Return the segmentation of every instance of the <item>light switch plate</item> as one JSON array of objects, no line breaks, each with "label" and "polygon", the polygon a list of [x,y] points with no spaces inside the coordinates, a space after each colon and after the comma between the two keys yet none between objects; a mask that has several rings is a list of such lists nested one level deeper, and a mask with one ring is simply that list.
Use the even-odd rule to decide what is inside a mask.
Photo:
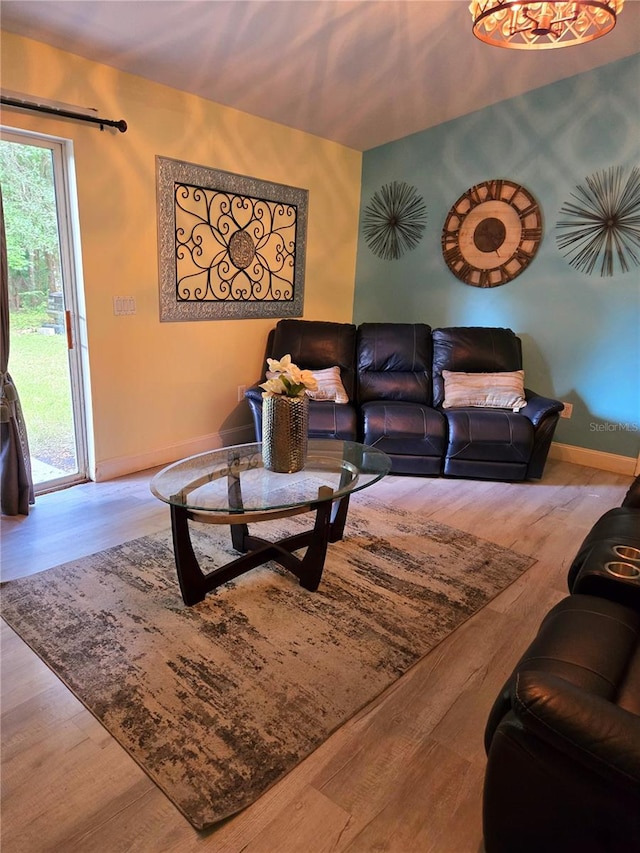
[{"label": "light switch plate", "polygon": [[117,296],[113,298],[113,309],[114,315],[132,315],[136,314],[136,305],[135,298],[130,296],[126,297],[122,296]]}]

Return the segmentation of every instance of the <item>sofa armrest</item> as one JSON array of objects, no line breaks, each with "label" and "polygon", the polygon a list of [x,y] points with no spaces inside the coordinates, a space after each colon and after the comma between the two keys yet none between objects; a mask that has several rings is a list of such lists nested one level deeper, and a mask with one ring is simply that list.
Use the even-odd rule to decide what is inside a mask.
[{"label": "sofa armrest", "polygon": [[640,475],[638,475],[630,486],[622,502],[621,506],[623,507],[640,508]]},{"label": "sofa armrest", "polygon": [[253,419],[255,435],[255,441],[259,443],[262,439],[262,415],[263,391],[258,382],[245,390],[245,398],[248,402]]},{"label": "sofa armrest", "polygon": [[561,412],[564,408],[563,403],[551,398],[544,397],[529,389],[525,389],[525,394],[526,404],[519,412],[528,418],[536,428],[541,423],[543,419],[550,415]]},{"label": "sofa armrest", "polygon": [[[250,386],[245,389],[245,398],[250,402],[257,403],[262,406],[263,395],[264,391],[260,386],[260,383],[256,383]],[[266,380],[262,378],[261,382],[265,382]]]},{"label": "sofa armrest", "polygon": [[640,717],[597,695],[576,687],[560,677],[536,671],[519,673],[516,680],[513,710],[525,729],[560,752],[568,755],[590,770],[616,784],[631,785],[640,794]]}]

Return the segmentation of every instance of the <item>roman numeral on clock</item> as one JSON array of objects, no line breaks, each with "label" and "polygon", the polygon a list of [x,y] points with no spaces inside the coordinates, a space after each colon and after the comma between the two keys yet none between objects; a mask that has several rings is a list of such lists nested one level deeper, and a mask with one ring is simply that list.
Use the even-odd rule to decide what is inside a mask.
[{"label": "roman numeral on clock", "polygon": [[480,287],[490,287],[492,283],[491,280],[491,275],[489,270],[480,270],[479,277],[479,281],[478,283]]},{"label": "roman numeral on clock", "polygon": [[457,243],[449,248],[448,247],[444,253],[445,262],[450,266],[455,266],[463,262],[464,259],[461,250]]},{"label": "roman numeral on clock", "polygon": [[524,228],[522,232],[522,240],[525,241],[529,240],[532,241],[536,241],[540,240],[542,233],[541,227],[531,227],[529,228]]},{"label": "roman numeral on clock", "polygon": [[518,247],[514,253],[513,257],[516,261],[522,265],[525,265],[529,263],[533,257],[533,253],[529,252],[521,247]]},{"label": "roman numeral on clock", "polygon": [[488,192],[487,199],[494,200],[501,200],[503,191],[504,181],[499,179],[487,182],[487,188]]}]

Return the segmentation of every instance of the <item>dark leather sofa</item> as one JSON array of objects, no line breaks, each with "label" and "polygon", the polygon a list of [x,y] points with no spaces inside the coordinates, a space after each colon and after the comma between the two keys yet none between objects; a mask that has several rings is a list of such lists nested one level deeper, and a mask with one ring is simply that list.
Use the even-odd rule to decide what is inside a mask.
[{"label": "dark leather sofa", "polygon": [[[552,608],[541,623],[538,634],[520,660],[494,704],[484,733],[487,758],[483,803],[485,853],[569,853],[638,853],[640,846],[640,597],[640,480],[638,476],[620,507],[608,512],[590,530],[570,567],[568,581],[571,594]],[[626,563],[628,570],[619,575],[607,573],[607,565]],[[624,558],[615,550],[620,543],[625,546]]]},{"label": "dark leather sofa", "polygon": [[[386,452],[392,460],[392,473],[502,480],[537,479],[542,475],[562,404],[525,388],[525,404],[519,411],[482,407],[444,408],[444,371],[479,374],[512,372],[523,369],[521,342],[511,329],[480,327],[451,327],[432,330],[428,324],[366,323],[359,325],[282,319],[268,337],[265,358],[279,358],[288,353],[299,367],[318,370],[338,365],[350,402],[346,404],[310,401],[309,436],[361,441]],[[257,383],[245,392],[254,420],[256,440],[262,440],[262,392]]]}]

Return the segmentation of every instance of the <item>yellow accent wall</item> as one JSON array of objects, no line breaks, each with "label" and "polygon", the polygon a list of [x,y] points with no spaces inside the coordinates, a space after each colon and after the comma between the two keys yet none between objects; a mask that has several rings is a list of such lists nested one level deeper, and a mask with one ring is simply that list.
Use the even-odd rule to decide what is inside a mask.
[{"label": "yellow accent wall", "polygon": [[[351,322],[353,308],[362,154],[348,148],[146,80],[27,39],[2,32],[2,88],[71,104],[96,107],[103,118],[127,120],[127,133],[3,107],[2,125],[73,140],[78,197],[85,302],[94,462],[92,472],[97,480],[162,463],[240,437],[251,420],[246,402],[237,403],[237,386],[252,384],[260,374],[267,334],[276,322],[271,319],[159,323],[155,157],[159,155],[309,190],[304,318]],[[134,316],[114,316],[113,297],[134,296],[137,312]]]}]

